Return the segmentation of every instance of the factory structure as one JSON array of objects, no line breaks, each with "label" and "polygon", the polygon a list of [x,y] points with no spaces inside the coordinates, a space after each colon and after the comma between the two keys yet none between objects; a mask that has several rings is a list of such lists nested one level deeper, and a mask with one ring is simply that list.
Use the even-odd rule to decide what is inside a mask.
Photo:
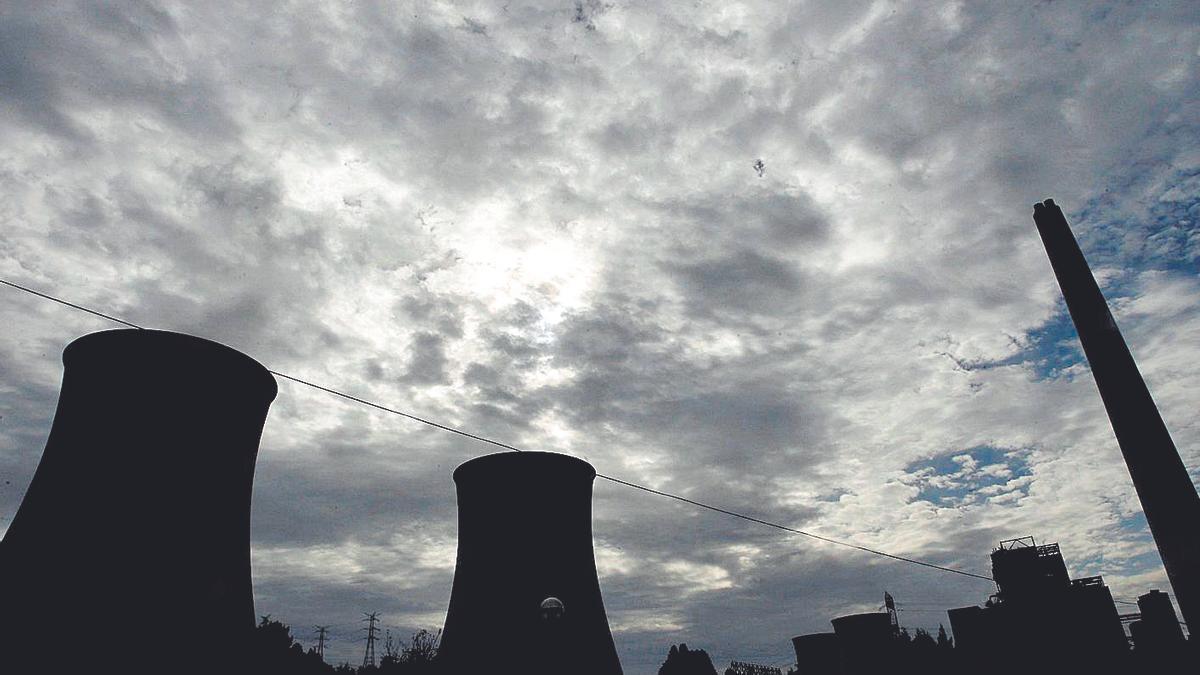
[{"label": "factory structure", "polygon": [[1128,643],[1111,593],[1100,576],[1070,579],[1058,543],[1038,545],[1032,536],[1002,542],[991,554],[993,575],[998,591],[983,605],[950,609],[948,614],[959,652],[967,661],[984,663],[992,656],[1018,646],[1038,662],[1063,667],[1081,663],[1105,664],[1122,657],[1128,649]]},{"label": "factory structure", "polygon": [[724,672],[724,675],[783,675],[782,670],[777,667],[734,660]]},{"label": "factory structure", "polygon": [[1058,544],[1037,544],[1032,536],[1003,541],[990,553],[997,592],[980,605],[950,609],[946,612],[953,635],[953,644],[912,641],[897,620],[897,606],[891,595],[884,593],[884,611],[853,614],[831,619],[832,632],[811,633],[791,638],[796,657],[795,675],[863,675],[880,672],[1005,674],[1017,670],[1027,674],[1136,672],[1185,673],[1194,655],[1168,594],[1154,589],[1138,598],[1139,612],[1120,614],[1110,591],[1100,576],[1071,579]]},{"label": "factory structure", "polygon": [[[1100,576],[1071,579],[1058,544],[1038,544],[1031,536],[1004,541],[990,554],[997,591],[982,604],[947,611],[956,643],[951,660],[916,662],[899,652],[894,611],[853,615],[832,620],[834,631],[794,637],[798,675],[854,675],[891,670],[918,672],[1025,673],[1196,672],[1200,662],[1197,646],[1186,638],[1168,594],[1155,589],[1137,598],[1138,613],[1119,614],[1110,591]],[[1060,207],[1048,200],[1035,205],[1034,219],[1082,345],[1185,622],[1192,627],[1200,624],[1200,498]]]},{"label": "factory structure", "polygon": [[911,672],[932,673],[947,672],[952,663],[953,650],[948,643],[940,645],[925,633],[913,641],[899,624],[896,605],[892,596],[885,591],[882,611],[851,614],[835,618],[830,621],[832,632],[811,633],[791,638],[796,657],[796,668],[792,672],[798,675],[862,675],[885,672],[907,673]]},{"label": "factory structure", "polygon": [[[167,662],[174,673],[220,673],[250,658],[255,619],[250,564],[250,513],[253,476],[261,433],[278,385],[268,370],[248,356],[219,343],[165,330],[122,329],[89,334],[69,344],[63,354],[65,373],[53,425],[34,478],[0,545],[0,643],[16,673],[90,672],[110,640],[106,633],[92,630],[73,637],[73,650],[58,650],[59,634],[50,628],[66,607],[91,625],[139,626],[143,658],[121,666],[126,673],[159,673]],[[583,460],[552,452],[504,452],[471,459],[452,473],[458,489],[459,533],[455,576],[439,653],[439,671],[448,675],[485,672],[499,663],[517,663],[530,675],[549,675],[567,670],[582,675],[622,675],[601,595],[593,548],[590,507],[595,469]],[[199,650],[186,662],[173,658],[178,635],[221,634],[222,650]],[[175,610],[173,621],[145,621],[166,607]]]},{"label": "factory structure", "polygon": [[1050,199],[1034,206],[1034,219],[1082,346],[1183,617],[1190,627],[1200,626],[1200,497],[1101,291],[1060,207]]},{"label": "factory structure", "polygon": [[[190,663],[173,662],[175,673],[214,673],[245,655],[255,619],[250,571],[249,522],[254,467],[266,415],[278,389],[270,370],[227,346],[180,333],[138,329],[99,332],[77,339],[64,350],[65,372],[54,422],[35,475],[0,545],[0,648],[29,663],[13,663],[21,673],[87,671],[108,647],[108,636],[98,631],[74,636],[72,650],[59,650],[52,626],[61,607],[69,607],[89,625],[139,626],[144,658],[124,666],[124,672],[154,674],[170,659],[174,635],[220,634],[226,646],[222,653],[198,651]],[[555,453],[505,452],[472,459],[455,469],[460,534],[454,578],[437,665],[445,675],[488,672],[498,664],[510,664],[527,674],[621,675],[622,671],[602,600],[593,549],[591,505],[595,469],[583,460]],[[884,610],[833,618],[832,631],[793,637],[797,675],[852,675],[887,672],[955,673],[1198,672],[1197,651],[1182,629],[1168,593],[1152,591],[1138,598],[1138,613],[1121,614],[1101,576],[1071,579],[1059,547],[1026,537],[1004,541],[990,554],[996,592],[981,604],[947,611],[957,645],[937,644],[925,633],[912,640],[898,623],[894,600],[885,593]],[[1200,499],[1060,209],[1048,199],[1034,214],[1184,619],[1193,628],[1200,623]],[[726,672],[734,675],[775,675],[779,668],[737,661]],[[145,621],[165,605],[177,609],[174,622]]]},{"label": "factory structure", "polygon": [[[974,665],[978,672],[1002,672],[1007,667],[995,659],[996,655],[1017,652],[1031,660],[1039,671],[1054,672],[1077,669],[1092,672],[1106,672],[1110,665],[1131,662],[1130,642],[1122,622],[1134,620],[1132,615],[1120,616],[1110,591],[1100,576],[1070,579],[1058,543],[1038,545],[1032,536],[1002,541],[991,555],[993,575],[998,590],[983,605],[950,609],[948,614],[955,639],[958,661]],[[1142,640],[1136,650],[1138,659],[1145,660],[1170,640],[1162,632],[1162,612],[1168,613],[1182,644],[1182,632],[1168,599],[1165,606],[1156,606],[1159,618],[1151,621],[1152,629],[1140,621]]]}]

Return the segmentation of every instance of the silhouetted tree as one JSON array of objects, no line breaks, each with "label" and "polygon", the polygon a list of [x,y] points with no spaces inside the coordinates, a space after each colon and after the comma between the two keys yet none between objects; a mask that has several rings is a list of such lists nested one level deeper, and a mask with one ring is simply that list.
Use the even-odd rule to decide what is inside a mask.
[{"label": "silhouetted tree", "polygon": [[917,628],[915,634],[909,647],[910,657],[910,662],[917,666],[926,665],[931,665],[939,656],[938,646],[935,640],[927,631],[922,628]]},{"label": "silhouetted tree", "polygon": [[684,642],[677,646],[671,646],[666,660],[659,669],[658,675],[717,675],[717,672],[709,656],[705,650],[690,650]]},{"label": "silhouetted tree", "polygon": [[893,667],[895,672],[928,675],[947,675],[958,672],[953,666],[954,653],[944,630],[940,629],[937,641],[926,629],[916,628],[911,638],[905,629],[900,630],[894,643]]},{"label": "silhouetted tree", "polygon": [[259,675],[315,675],[333,672],[333,668],[327,664],[312,650],[305,652],[302,646],[294,640],[287,625],[271,619],[270,615],[264,615],[253,633],[250,655],[251,663],[249,672]]},{"label": "silhouetted tree", "polygon": [[386,635],[384,647],[385,653],[379,664],[378,672],[382,675],[426,675],[434,672],[434,663],[440,638],[440,631],[435,633],[422,629],[413,634],[411,641],[406,644],[399,640],[394,640],[389,631]]},{"label": "silhouetted tree", "polygon": [[937,646],[941,649],[946,650],[953,649],[954,646],[953,639],[948,637],[943,625],[939,624],[939,628],[937,638]]},{"label": "silhouetted tree", "polygon": [[386,672],[390,669],[392,665],[399,662],[400,658],[400,646],[398,640],[395,640],[389,629],[385,631],[384,654],[380,661],[380,669]]},{"label": "silhouetted tree", "polygon": [[407,663],[431,663],[436,659],[440,637],[440,630],[436,633],[421,629],[414,634],[412,639],[408,646],[403,649],[402,660]]},{"label": "silhouetted tree", "polygon": [[922,628],[917,628],[911,643],[915,646],[920,646],[922,649],[927,648],[935,649],[937,644],[929,632]]}]

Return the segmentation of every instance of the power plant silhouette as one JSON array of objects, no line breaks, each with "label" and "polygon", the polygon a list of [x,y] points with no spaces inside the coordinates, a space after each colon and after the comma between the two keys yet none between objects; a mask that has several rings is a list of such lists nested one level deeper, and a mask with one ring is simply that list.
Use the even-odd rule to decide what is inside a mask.
[{"label": "power plant silhouette", "polygon": [[992,568],[998,591],[984,605],[950,609],[948,615],[954,632],[960,659],[975,666],[976,672],[1000,674],[1007,671],[1009,665],[993,657],[1019,647],[1030,657],[1032,673],[1050,673],[1077,669],[1082,672],[1107,672],[1106,666],[1121,663],[1128,650],[1128,643],[1111,593],[1101,577],[1070,578],[1058,543],[1039,545],[1032,536],[1003,541],[991,554]]},{"label": "power plant silhouette", "polygon": [[591,496],[595,470],[588,462],[561,454],[537,452],[505,452],[473,459],[458,467],[453,475],[457,488],[459,515],[458,552],[452,591],[438,659],[448,675],[486,672],[498,663],[510,663],[521,672],[534,674],[575,673],[582,675],[618,675],[622,672],[602,601],[594,557],[591,524]]},{"label": "power plant silhouette", "polygon": [[[99,629],[73,635],[71,650],[61,650],[54,626],[64,611],[88,626],[138,626],[139,657],[121,665],[124,671],[188,673],[224,672],[248,655],[255,623],[250,570],[250,513],[254,468],[266,416],[278,390],[272,372],[248,356],[216,342],[173,332],[140,329],[97,332],[72,341],[63,352],[65,371],[53,425],[35,475],[0,545],[0,644],[20,673],[94,671],[96,654],[107,652],[111,637]],[[465,675],[502,669],[534,674],[622,675],[603,601],[593,551],[591,502],[596,470],[584,460],[556,453],[528,452],[403,413],[397,413],[459,434],[515,450],[471,459],[454,470],[458,504],[458,549],[453,584],[436,664],[443,675]],[[993,578],[854,546],[863,551],[996,582],[999,590],[984,606],[951,610],[960,658],[986,662],[992,654],[1028,647],[1055,667],[1087,666],[1095,672],[1123,660],[1129,649],[1121,624],[1126,620],[1144,663],[1167,663],[1187,647],[1167,594],[1152,592],[1139,598],[1140,615],[1119,615],[1100,576],[1071,580],[1058,547],[1024,539],[1004,541],[992,554]],[[1036,205],[1034,216],[1186,623],[1200,626],[1200,499],[1064,216],[1052,199]],[[834,618],[833,632],[797,636],[792,642],[803,673],[866,673],[888,668],[901,635],[892,598],[885,593],[887,611]],[[194,650],[183,663],[174,657],[180,636],[220,635],[221,650]],[[610,481],[799,534],[808,533],[602,475]],[[362,403],[375,404],[286,375],[278,375]],[[765,667],[738,661],[729,670],[748,673]],[[371,616],[369,649],[374,649],[375,616]],[[998,663],[971,672],[1000,672]],[[154,620],[168,610],[170,622]]]},{"label": "power plant silhouette", "polygon": [[[250,567],[250,513],[253,471],[267,411],[278,390],[267,368],[229,347],[196,337],[164,331],[123,329],[90,334],[71,343],[64,351],[65,374],[53,425],[34,478],[0,546],[0,640],[23,673],[92,669],[96,653],[104,653],[111,638],[100,630],[75,637],[72,651],[60,651],[54,626],[63,611],[90,625],[138,626],[140,656],[128,672],[159,672],[168,661],[175,672],[214,673],[246,658],[254,617]],[[591,498],[595,469],[584,461],[557,453],[511,452],[471,459],[454,472],[459,501],[459,553],[439,662],[439,673],[467,673],[505,661],[522,662],[524,672],[618,675],[622,672],[602,601],[592,545]],[[221,635],[222,650],[199,650],[183,664],[172,658],[179,635]],[[153,620],[169,609],[171,621]]]},{"label": "power plant silhouette", "polygon": [[1103,296],[1061,210],[1050,198],[1034,207],[1034,220],[1047,252],[1133,482],[1185,622],[1192,630],[1200,626],[1200,498]]},{"label": "power plant silhouette", "polygon": [[[96,655],[110,651],[113,637],[102,627],[137,627],[140,656],[128,672],[159,672],[175,653],[178,635],[221,635],[223,651],[204,651],[172,671],[219,672],[231,654],[241,657],[254,620],[249,547],[251,487],[258,446],[268,408],[277,393],[276,382],[262,365],[227,346],[187,335],[154,330],[115,330],[90,334],[71,343],[63,353],[65,372],[53,425],[35,475],[0,546],[0,635],[9,658],[35,659],[19,672],[92,672]],[[91,629],[72,635],[72,649],[62,650],[55,626],[66,612]],[[205,663],[205,657],[221,654],[220,662]],[[171,621],[154,620],[169,610]]]}]

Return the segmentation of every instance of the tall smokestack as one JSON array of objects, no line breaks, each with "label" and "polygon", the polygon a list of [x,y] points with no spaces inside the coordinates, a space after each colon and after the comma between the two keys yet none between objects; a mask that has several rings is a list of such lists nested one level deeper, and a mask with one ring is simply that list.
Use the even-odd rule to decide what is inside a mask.
[{"label": "tall smokestack", "polygon": [[1102,294],[1060,208],[1050,199],[1034,206],[1034,218],[1078,334],[1184,619],[1192,630],[1200,630],[1200,499]]},{"label": "tall smokestack", "polygon": [[38,468],[0,547],[0,663],[22,665],[11,672],[92,672],[108,663],[124,673],[237,671],[254,625],[249,543],[251,486],[257,450],[268,408],[277,391],[274,379],[261,364],[227,346],[187,335],[153,330],[116,330],[90,334],[69,344],[63,354],[65,371],[54,421]]},{"label": "tall smokestack", "polygon": [[456,468],[453,476],[457,486],[459,515],[458,554],[451,598],[438,657],[448,675],[484,672],[518,672],[536,674],[618,675],[622,672],[602,601],[594,557],[591,524],[591,498],[595,469],[584,461],[564,455],[538,452],[507,452],[473,459]]}]

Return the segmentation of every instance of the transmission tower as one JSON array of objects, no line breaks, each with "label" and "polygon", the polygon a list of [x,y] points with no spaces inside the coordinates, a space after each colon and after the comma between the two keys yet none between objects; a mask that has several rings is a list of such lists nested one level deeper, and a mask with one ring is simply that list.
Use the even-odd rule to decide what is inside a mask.
[{"label": "transmission tower", "polygon": [[376,624],[378,617],[378,612],[364,613],[365,617],[362,621],[369,622],[368,628],[363,629],[367,631],[367,644],[364,656],[363,667],[372,667],[376,666],[375,650],[374,645],[376,639]]},{"label": "transmission tower", "polygon": [[326,634],[329,627],[327,626],[314,626],[314,630],[318,631],[317,655],[323,660],[324,647],[326,639]]}]

